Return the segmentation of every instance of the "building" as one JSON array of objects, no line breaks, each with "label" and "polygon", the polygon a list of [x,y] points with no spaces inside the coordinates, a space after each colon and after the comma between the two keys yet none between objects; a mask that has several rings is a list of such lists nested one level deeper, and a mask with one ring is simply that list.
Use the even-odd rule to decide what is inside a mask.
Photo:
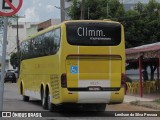
[{"label": "building", "polygon": [[[4,69],[13,69],[13,68],[10,64],[10,56],[12,52],[16,52],[17,50],[17,22],[11,22],[13,23],[8,25],[7,38],[7,42],[6,57],[6,68]],[[34,26],[38,23],[19,22],[21,23],[18,23],[18,30],[19,40],[20,42],[25,39],[28,35],[29,34],[31,34],[31,32],[28,31],[29,28],[33,28],[31,27]],[[1,66],[2,52],[2,46],[3,36],[3,32],[1,29],[0,34],[0,68],[1,70]],[[33,30],[32,30],[32,34],[34,33],[37,32],[37,28],[36,31],[35,29],[33,33]]]},{"label": "building", "polygon": [[37,30],[40,31],[44,29],[50,27],[48,26],[56,25],[61,23],[60,19],[49,19],[49,20],[39,23],[38,26]]},{"label": "building", "polygon": [[[51,19],[46,21],[45,21],[41,23],[29,22],[19,22],[18,25],[18,30],[19,42],[21,42],[26,38],[30,36],[31,36],[39,31],[44,29],[50,26],[60,24],[60,19]],[[7,48],[6,53],[7,51],[6,56],[7,54],[6,61],[6,69],[13,69],[13,68],[10,64],[10,57],[11,53],[16,52],[17,50],[17,22],[12,22],[12,24],[8,25],[7,42]],[[1,30],[0,32],[0,43],[1,41],[0,46],[0,63],[1,63],[2,49],[2,41],[3,35]],[[1,67],[0,68],[1,70]],[[1,66],[1,64],[0,65]]]},{"label": "building", "polygon": [[[8,26],[7,41],[7,55],[11,56],[9,55],[13,52],[16,52],[17,50],[17,24],[18,23],[14,22],[12,24]],[[33,26],[34,28],[37,24],[38,23],[23,22],[19,22],[18,25],[18,34],[20,43],[22,41],[27,37],[32,34],[36,33],[37,31],[35,28],[33,31]]]}]

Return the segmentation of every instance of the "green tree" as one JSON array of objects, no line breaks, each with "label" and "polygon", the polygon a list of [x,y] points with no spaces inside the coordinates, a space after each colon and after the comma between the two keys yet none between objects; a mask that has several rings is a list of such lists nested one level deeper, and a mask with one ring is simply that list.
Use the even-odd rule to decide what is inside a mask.
[{"label": "green tree", "polygon": [[17,67],[18,67],[18,54],[16,53],[12,53],[10,57],[10,63],[14,68]]},{"label": "green tree", "polygon": [[[121,16],[124,16],[125,11],[124,8],[122,4],[120,4],[119,0],[85,0],[85,17],[83,18],[88,19],[90,19],[95,20],[100,19],[117,18]],[[77,20],[80,19],[81,11],[81,2],[78,2],[78,0],[73,0],[73,4],[71,6],[69,10],[69,15],[73,20]]]},{"label": "green tree", "polygon": [[71,18],[73,20],[75,20],[80,19],[81,9],[81,5],[79,1],[77,0],[72,0],[73,2],[73,3],[70,8],[68,14]]},{"label": "green tree", "polygon": [[144,12],[148,14],[144,17],[145,26],[145,30],[143,34],[146,36],[146,40],[150,41],[149,42],[149,43],[160,42],[159,38],[160,36],[160,30],[159,32],[160,25],[159,20],[160,22],[160,3],[159,3],[154,0],[150,0],[150,1],[145,7]]},{"label": "green tree", "polygon": [[142,44],[142,40],[139,35],[140,33],[141,35],[142,30],[141,26],[143,26],[142,23],[143,25],[143,21],[141,24],[140,20],[141,21],[140,17],[140,13],[138,11],[132,10],[130,10],[125,13],[124,22],[123,24],[125,29],[125,35],[126,45],[127,49],[128,47],[139,46],[137,45]]},{"label": "green tree", "polygon": [[119,0],[109,0],[108,7],[109,5],[109,14],[111,17],[112,18],[116,18],[123,17],[125,13],[124,7],[123,4],[120,3]]},{"label": "green tree", "polygon": [[[148,4],[145,5],[139,2],[136,4],[134,10],[125,11],[124,8],[123,4],[120,4],[119,0],[85,0],[85,19],[97,20],[98,19],[111,19],[120,21],[124,26],[125,30],[125,38],[126,48],[133,47],[156,42],[160,42],[160,30],[159,32],[160,24],[160,3],[156,2],[156,0],[150,0]],[[80,13],[81,3],[76,0],[74,0],[73,4],[70,9],[69,12],[70,17],[75,20],[79,20],[80,18]]]},{"label": "green tree", "polygon": [[160,28],[160,22],[159,24],[160,18],[160,3],[159,3],[154,0],[150,0],[148,4],[147,5],[143,5],[143,4],[139,2],[139,3],[135,5],[135,9],[134,10],[130,10],[125,13],[124,25],[125,29],[126,45],[127,49],[129,47],[133,47],[151,43],[158,42],[160,41],[158,38],[159,36],[160,38],[160,33],[158,29]]},{"label": "green tree", "polygon": [[138,2],[135,6],[135,8],[134,9],[141,13],[143,13],[144,9],[144,4],[143,4],[140,2]]}]

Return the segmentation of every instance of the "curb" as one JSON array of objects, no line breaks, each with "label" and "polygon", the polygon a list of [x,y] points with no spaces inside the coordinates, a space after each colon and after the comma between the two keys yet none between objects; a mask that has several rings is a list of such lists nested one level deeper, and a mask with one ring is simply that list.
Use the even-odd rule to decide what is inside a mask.
[{"label": "curb", "polygon": [[160,104],[157,103],[152,101],[133,101],[129,103],[132,105],[140,106],[144,107],[149,108],[156,110],[160,110]]}]

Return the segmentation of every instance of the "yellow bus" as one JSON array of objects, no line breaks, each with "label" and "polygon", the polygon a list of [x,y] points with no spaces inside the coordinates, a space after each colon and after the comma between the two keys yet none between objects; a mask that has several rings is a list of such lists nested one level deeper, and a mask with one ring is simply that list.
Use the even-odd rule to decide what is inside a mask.
[{"label": "yellow bus", "polygon": [[44,109],[57,110],[59,106],[66,104],[74,104],[83,106],[85,108],[93,108],[99,111],[105,111],[106,105],[111,103],[114,104],[123,102],[124,94],[123,80],[123,76],[125,72],[125,52],[124,35],[124,31],[123,27],[119,22],[100,20],[79,20],[75,21],[66,21],[56,26],[52,26],[40,32],[35,35],[28,38],[21,43],[20,48],[21,54],[20,73],[18,81],[18,86],[19,92],[23,97],[23,101],[29,101],[29,98],[32,97],[42,100],[42,105]]}]

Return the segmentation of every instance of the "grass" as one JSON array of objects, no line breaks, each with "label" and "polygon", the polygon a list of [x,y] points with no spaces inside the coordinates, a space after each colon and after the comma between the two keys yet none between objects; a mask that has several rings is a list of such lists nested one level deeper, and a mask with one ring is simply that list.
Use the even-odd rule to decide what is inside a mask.
[{"label": "grass", "polygon": [[152,102],[156,102],[156,103],[160,104],[160,99],[157,99]]},{"label": "grass", "polygon": [[160,99],[157,99],[153,101],[137,101],[139,100],[131,102],[129,103],[133,105],[145,107],[157,110],[160,110]]}]

